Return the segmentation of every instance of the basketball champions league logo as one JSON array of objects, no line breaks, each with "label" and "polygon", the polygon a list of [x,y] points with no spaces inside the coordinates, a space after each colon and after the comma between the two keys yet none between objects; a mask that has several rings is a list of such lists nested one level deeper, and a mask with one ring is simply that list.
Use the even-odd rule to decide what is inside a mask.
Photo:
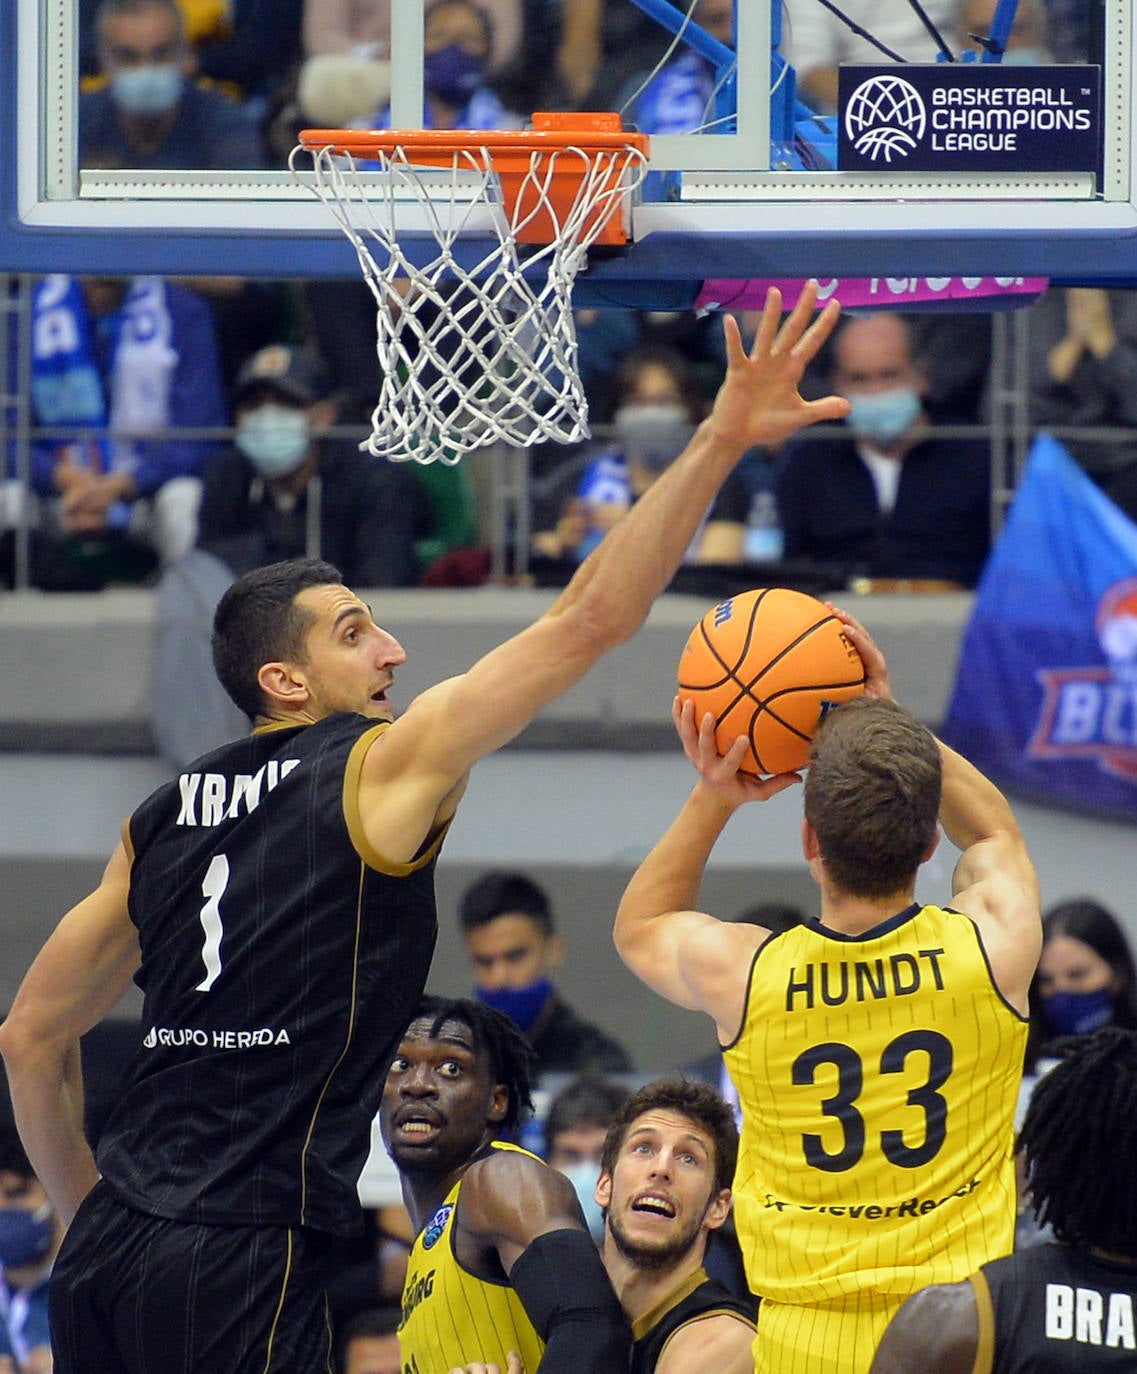
[{"label": "basketball champions league logo", "polygon": [[1014,66],[974,63],[905,63],[903,67],[843,65],[839,68],[838,170],[889,173],[1079,172],[1086,175],[1098,172],[1101,160],[1100,69],[1081,65]]},{"label": "basketball champions league logo", "polygon": [[1114,583],[1101,598],[1095,620],[1095,632],[1108,665],[1042,670],[1036,675],[1045,693],[1034,733],[1027,749],[1028,755],[1041,760],[1082,758],[1095,762],[1106,773],[1137,782],[1137,577]]},{"label": "basketball champions league logo", "polygon": [[856,152],[874,162],[892,163],[894,158],[905,159],[922,143],[927,125],[927,111],[919,92],[906,80],[890,73],[870,77],[855,89],[845,108],[844,121],[846,136]]}]

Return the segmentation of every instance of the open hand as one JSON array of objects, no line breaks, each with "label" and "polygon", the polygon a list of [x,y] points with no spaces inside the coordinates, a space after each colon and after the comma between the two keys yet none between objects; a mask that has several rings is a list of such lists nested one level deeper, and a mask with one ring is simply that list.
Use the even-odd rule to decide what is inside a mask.
[{"label": "open hand", "polygon": [[807,403],[797,390],[805,370],[837,323],[841,306],[832,299],[814,320],[818,288],[816,282],[807,283],[793,312],[781,323],[781,293],[775,288],[770,288],[750,353],[745,351],[737,322],[731,314],[723,317],[728,370],[711,412],[710,425],[725,443],[745,449],[758,445],[775,447],[804,425],[838,420],[850,413],[847,399],[835,395]]},{"label": "open hand", "polygon": [[673,718],[687,757],[699,772],[702,784],[732,809],[747,802],[766,800],[802,780],[799,773],[793,772],[761,778],[739,770],[747,756],[748,746],[745,736],[737,737],[725,755],[719,753],[715,738],[714,716],[707,711],[697,723],[694,701],[681,702],[677,696],[673,703]]}]

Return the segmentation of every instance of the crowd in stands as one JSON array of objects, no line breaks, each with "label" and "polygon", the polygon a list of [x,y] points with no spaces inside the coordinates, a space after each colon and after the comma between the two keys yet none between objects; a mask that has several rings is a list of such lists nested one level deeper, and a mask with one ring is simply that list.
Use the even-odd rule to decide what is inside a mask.
[{"label": "crowd in stands", "polygon": [[[214,607],[235,576],[284,557],[326,557],[357,587],[411,587],[464,579],[452,556],[482,547],[469,469],[384,462],[359,451],[374,389],[373,306],[364,284],[89,276],[47,276],[33,286],[27,468],[13,445],[0,494],[0,577],[13,584],[15,527],[32,529],[31,583],[46,590],[92,590],[127,582],[157,587],[163,602],[160,694],[166,705],[162,754],[181,763],[245,726],[228,701],[209,699],[208,629]],[[802,387],[849,398],[848,421],[796,437],[777,452],[752,451],[709,509],[687,560],[728,570],[754,564],[760,514],[777,513],[780,580],[828,590],[853,583],[973,589],[990,548],[993,453],[987,430],[990,317],[881,311],[848,316]],[[80,0],[80,165],[100,169],[254,170],[283,168],[298,129],[310,124],[380,127],[389,122],[391,0]],[[555,983],[568,951],[548,894],[525,872],[487,872],[464,893],[453,921],[470,959],[471,1004],[509,1021],[528,1046],[538,1111],[511,1119],[501,1137],[527,1146],[567,1178],[595,1245],[610,1248],[619,1151],[639,1116],[662,1109],[697,1115],[713,1097],[724,1140],[739,1102],[719,1054],[668,1064],[705,1095],[633,1096],[654,1075],[604,1027],[603,1007],[571,1007]],[[427,0],[424,120],[433,127],[520,127],[534,109],[619,109],[648,133],[696,129],[705,123],[716,79],[707,60],[679,49],[629,0]],[[539,448],[530,455],[531,566],[550,580],[565,578],[686,445],[726,370],[720,323],[688,312],[578,311],[579,354],[596,438],[574,448]],[[1137,520],[1137,294],[1123,289],[1053,288],[1030,307],[1029,407],[1032,426],[1055,428],[1079,464],[1126,514]],[[1121,921],[1088,897],[1051,908],[1033,992],[1020,1125],[1034,1091],[1078,1039],[1110,1027],[1137,1032],[1137,972]],[[63,1230],[9,1123],[0,1123],[0,1374],[50,1374],[45,1282]],[[400,1302],[415,1230],[402,1207],[376,1213],[364,1243],[344,1256],[332,1295],[339,1374],[399,1374]],[[833,108],[837,65],[867,53],[817,0],[787,0],[783,49],[816,109]],[[1087,60],[1095,42],[1090,5],[1071,0],[1023,3],[1009,61]],[[744,1328],[752,1304],[728,1207],[706,1224],[695,1256]],[[844,0],[843,9],[908,58],[933,57],[930,35],[904,0]],[[924,0],[944,34],[975,33],[991,22],[992,3]],[[692,15],[729,47],[729,0],[698,0]],[[1033,1215],[1024,1172],[1017,1243],[1024,1250],[1053,1236]],[[761,906],[739,916],[778,932],[808,919],[806,912]],[[177,704],[191,683],[193,711]]]},{"label": "crowd in stands", "polygon": [[[10,444],[1,510],[3,578],[13,582],[13,526],[32,525],[31,583],[51,590],[158,580],[193,549],[217,557],[231,574],[288,552],[323,553],[357,585],[465,585],[489,575],[469,472],[362,460],[354,451],[376,394],[373,302],[363,281],[285,282],[225,278],[103,280],[73,275],[38,282],[32,305],[30,471]],[[1005,467],[988,436],[991,317],[975,313],[881,314],[848,321],[806,377],[806,390],[847,394],[854,409],[845,425],[803,434],[778,453],[751,452],[716,503],[687,560],[726,568],[775,559],[782,579],[817,591],[848,585],[975,586],[991,542],[991,470]],[[390,0],[81,0],[79,164],[96,169],[280,169],[304,124],[380,126],[389,121]],[[704,128],[716,81],[712,65],[624,0],[428,0],[424,23],[424,123],[438,127],[519,127],[534,109],[617,108],[648,133]],[[615,308],[577,311],[579,359],[595,440],[583,446],[534,448],[529,458],[531,558],[537,580],[561,580],[681,449],[725,371],[720,321],[713,315]],[[1128,378],[1137,341],[1137,312],[1131,290],[1050,289],[1029,311],[1029,424],[1056,429],[1079,463],[1129,516],[1137,515],[1137,422]],[[836,67],[863,44],[815,0],[790,0],[783,12],[783,51],[797,69],[800,93],[825,108]],[[1090,6],[1022,1],[1008,46],[1008,61],[1085,58],[1098,40]],[[241,376],[279,348],[319,382],[319,394],[250,398]],[[926,57],[931,35],[904,0],[871,8],[871,31],[906,58]],[[993,0],[939,0],[927,16],[959,46],[989,30]],[[731,0],[696,0],[690,18],[729,50],[733,11]],[[942,436],[937,426],[975,426],[972,437]]]}]

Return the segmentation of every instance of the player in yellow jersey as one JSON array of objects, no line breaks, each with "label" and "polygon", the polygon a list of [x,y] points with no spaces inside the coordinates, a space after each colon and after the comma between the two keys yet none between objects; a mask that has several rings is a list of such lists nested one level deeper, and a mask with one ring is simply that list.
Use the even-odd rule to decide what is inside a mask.
[{"label": "player in yellow jersey", "polygon": [[[996,787],[892,700],[884,657],[862,626],[838,611],[866,666],[866,695],[829,712],[817,730],[804,787],[803,850],[821,893],[821,919],[775,935],[758,926],[721,922],[695,909],[705,864],[732,813],[745,802],[766,800],[802,779],[794,773],[760,780],[739,772],[746,741],[717,754],[711,717],[696,723],[691,705],[676,708],[677,729],[700,778],[678,817],[633,877],[619,908],[614,938],[625,963],[663,997],[712,1016],[741,1105],[744,1126],[734,1188],[736,1223],[751,1289],[762,1299],[754,1354],[761,1374],[865,1374],[884,1326],[906,1296],[931,1282],[954,1282],[1012,1248],[1015,1197],[1012,1126],[1026,1037],[1027,992],[1042,944],[1037,880],[1012,810]],[[960,852],[949,907],[921,906],[914,899],[917,870],[938,844],[938,822]]]},{"label": "player in yellow jersey", "polygon": [[401,1175],[404,1199],[416,1236],[408,1262],[399,1338],[404,1374],[444,1374],[480,1359],[506,1369],[512,1351],[520,1357],[527,1374],[626,1374],[631,1333],[584,1222],[572,1183],[534,1156],[497,1138],[515,1126],[530,1103],[527,1063],[532,1051],[508,1017],[475,1001],[424,998],[405,1034],[387,1077],[380,1117],[384,1141]]}]

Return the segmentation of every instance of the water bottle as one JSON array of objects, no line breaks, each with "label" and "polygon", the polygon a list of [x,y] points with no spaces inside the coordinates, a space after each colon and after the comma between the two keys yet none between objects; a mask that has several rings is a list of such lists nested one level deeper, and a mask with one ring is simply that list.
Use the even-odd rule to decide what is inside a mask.
[{"label": "water bottle", "polygon": [[753,563],[767,563],[780,561],[783,555],[784,542],[783,534],[778,522],[776,504],[773,492],[766,488],[756,491],[751,504],[744,547],[746,561]]}]

